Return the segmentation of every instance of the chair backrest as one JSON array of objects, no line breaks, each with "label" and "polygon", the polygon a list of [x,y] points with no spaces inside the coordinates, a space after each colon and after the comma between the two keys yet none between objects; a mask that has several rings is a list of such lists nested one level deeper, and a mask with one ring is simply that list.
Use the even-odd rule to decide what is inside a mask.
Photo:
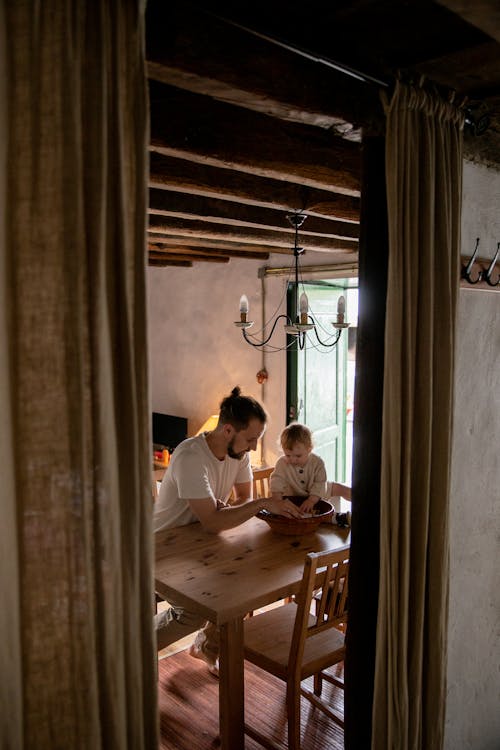
[{"label": "chair backrest", "polygon": [[[290,652],[290,658],[301,662],[305,640],[324,630],[337,627],[339,623],[346,621],[347,609],[349,553],[336,551],[323,551],[316,553],[312,552],[307,555],[304,567],[304,571],[300,590],[296,597],[297,610]],[[311,615],[313,599],[318,588],[322,589],[316,596],[315,614]]]},{"label": "chair backrest", "polygon": [[269,482],[270,476],[274,470],[274,467],[265,467],[267,468],[253,470],[253,497],[255,498],[270,497],[270,486]]}]

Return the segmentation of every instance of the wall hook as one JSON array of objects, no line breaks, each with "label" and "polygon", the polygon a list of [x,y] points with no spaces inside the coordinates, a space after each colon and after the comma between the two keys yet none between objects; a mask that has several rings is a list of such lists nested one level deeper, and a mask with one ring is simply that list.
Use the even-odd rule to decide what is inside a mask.
[{"label": "wall hook", "polygon": [[496,253],[489,266],[487,270],[483,275],[483,278],[489,285],[494,287],[500,285],[500,272],[496,282],[492,282],[490,279],[494,268],[500,253],[500,241],[497,245]]},{"label": "wall hook", "polygon": [[471,271],[475,261],[478,251],[480,239],[479,236],[476,240],[475,248],[472,256],[466,266],[462,266],[461,277],[471,284],[476,284],[481,280],[483,275],[482,270],[478,271],[478,275],[476,279],[472,279],[471,275]]}]

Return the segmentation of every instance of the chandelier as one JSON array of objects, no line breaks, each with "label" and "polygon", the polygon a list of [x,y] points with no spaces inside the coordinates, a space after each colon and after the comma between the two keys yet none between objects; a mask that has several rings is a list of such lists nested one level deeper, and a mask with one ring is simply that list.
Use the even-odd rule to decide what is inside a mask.
[{"label": "chandelier", "polygon": [[[348,328],[350,324],[345,321],[345,296],[340,296],[338,300],[336,320],[330,324],[336,329],[332,332],[322,327],[309,308],[309,301],[302,282],[302,292],[299,298],[299,279],[301,280],[299,259],[305,248],[298,246],[298,232],[307,217],[301,213],[286,216],[289,222],[295,230],[294,249],[294,265],[290,270],[290,276],[294,275],[294,292],[292,304],[292,315],[279,314],[274,320],[267,321],[260,333],[263,339],[259,339],[257,334],[249,334],[247,330],[254,325],[254,321],[248,320],[249,308],[248,298],[244,293],[241,297],[239,306],[240,320],[233,322],[235,326],[241,329],[244,340],[253,347],[262,348],[269,344],[268,348],[263,350],[268,352],[285,350],[297,345],[300,350],[304,349],[308,343],[319,351],[327,352],[332,350],[338,342],[343,329]],[[284,330],[286,334],[286,343],[282,346],[277,346],[270,343],[278,323],[281,318],[284,322]],[[270,333],[266,337],[266,331],[271,324]],[[323,335],[323,339],[319,334],[320,329]]]}]

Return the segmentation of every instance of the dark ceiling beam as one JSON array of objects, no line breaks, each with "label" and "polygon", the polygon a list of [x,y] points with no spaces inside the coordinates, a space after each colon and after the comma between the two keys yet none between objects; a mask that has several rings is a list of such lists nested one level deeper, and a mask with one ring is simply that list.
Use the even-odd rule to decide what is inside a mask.
[{"label": "dark ceiling beam", "polygon": [[[188,254],[190,248],[194,250],[202,247],[211,254],[215,253],[237,258],[253,259],[265,261],[274,256],[281,255],[281,258],[273,258],[280,264],[288,264],[292,269],[294,252],[292,248],[269,246],[262,248],[252,245],[244,245],[239,242],[235,243],[220,241],[214,241],[185,237],[172,237],[168,235],[153,235],[148,233],[148,246],[160,248],[166,246],[175,250],[179,250],[183,253]],[[338,264],[347,263],[352,264],[357,262],[358,253],[351,250],[335,250],[330,252],[327,262]],[[309,262],[312,258],[310,250],[305,250],[303,257]],[[325,257],[325,250],[313,254],[317,259]],[[282,256],[288,256],[287,260]]]},{"label": "dark ceiling beam", "polygon": [[[149,230],[156,235],[178,235],[191,238],[205,238],[215,240],[222,240],[267,246],[277,246],[293,248],[293,237],[286,232],[275,231],[269,232],[249,228],[207,224],[201,221],[186,221],[178,219],[167,219],[159,216],[149,215]],[[299,237],[300,246],[314,251],[327,252],[339,250],[348,250],[357,251],[357,242],[301,233]]]},{"label": "dark ceiling beam", "polygon": [[149,260],[162,260],[164,259],[180,261],[193,261],[216,263],[220,263],[224,264],[229,262],[230,258],[223,256],[218,256],[196,253],[186,253],[172,252],[168,249],[162,250],[149,250]]},{"label": "dark ceiling beam", "polygon": [[500,43],[500,6],[497,0],[476,0],[472,2],[469,0],[438,0],[439,4],[443,5],[456,14]]},{"label": "dark ceiling beam", "polygon": [[228,13],[235,14],[240,22],[247,25],[253,23],[265,28],[271,36],[278,35],[292,43],[311,48],[319,55],[331,55],[336,59],[358,70],[369,74],[390,84],[394,80],[398,70],[413,69],[419,62],[447,54],[486,41],[485,35],[458,16],[432,0],[362,0],[358,3],[347,2],[327,3],[312,0],[305,15],[299,6],[293,8],[281,18],[276,14],[273,2],[258,15],[253,12],[252,5],[232,3],[234,10],[228,8]]},{"label": "dark ceiling beam", "polygon": [[163,243],[170,246],[183,245],[197,247],[204,247],[216,250],[221,250],[228,254],[232,251],[236,251],[244,253],[276,253],[286,255],[293,255],[293,250],[292,246],[284,247],[269,244],[261,247],[257,244],[248,244],[239,241],[233,242],[229,240],[213,239],[208,237],[200,238],[196,237],[182,236],[175,234],[170,235],[164,234],[156,234],[154,230],[148,229],[148,241],[154,243]]},{"label": "dark ceiling beam", "polygon": [[[181,243],[165,238],[168,241],[154,240],[149,242],[149,250],[156,250],[166,249],[171,250],[176,249],[181,253],[187,254],[198,252],[204,254],[209,254],[213,256],[219,256],[249,259],[266,260],[270,258],[270,253],[266,251],[248,251],[231,248],[223,250],[208,247],[201,245],[193,249],[188,245],[183,246]],[[189,244],[194,245],[194,243]]]},{"label": "dark ceiling beam", "polygon": [[449,54],[445,56],[427,60],[417,65],[416,69],[435,81],[449,88],[454,88],[462,94],[473,96],[477,92],[481,97],[489,90],[498,91],[500,87],[500,48],[497,42],[489,41]]},{"label": "dark ceiling beam", "polygon": [[149,266],[158,267],[165,267],[169,266],[190,268],[194,265],[192,261],[187,261],[167,260],[151,259],[147,261]]},{"label": "dark ceiling beam", "polygon": [[[152,189],[149,193],[149,214],[189,220],[202,220],[210,223],[251,227],[259,229],[294,231],[287,219],[287,212],[270,209],[252,207],[220,200],[192,196],[169,191]],[[305,231],[322,234],[341,239],[359,239],[359,225],[311,216],[307,218],[301,229],[301,233]]]},{"label": "dark ceiling beam", "polygon": [[[150,0],[147,7],[146,21],[148,26],[147,51],[147,70],[150,78],[282,119],[334,130],[339,133],[359,138],[359,126],[375,115],[382,118],[382,109],[376,88],[279,47],[202,12],[195,12],[186,3],[174,5],[155,0]],[[240,62],[237,66],[230,62],[236,59]]]},{"label": "dark ceiling beam", "polygon": [[311,188],[304,185],[269,179],[225,169],[220,169],[150,152],[150,187],[214,198],[267,208],[279,209],[293,212],[299,210],[305,211],[308,215],[323,216],[351,222],[359,222],[359,198]]},{"label": "dark ceiling beam", "polygon": [[[283,245],[293,249],[295,239],[294,232],[286,227],[273,227],[269,229],[265,227],[252,227],[238,224],[220,223],[214,223],[193,217],[187,219],[150,213],[148,231],[159,234],[178,235],[186,237],[192,236],[197,237],[205,236],[209,239],[226,239],[233,242],[241,238],[243,242],[253,242],[276,246]],[[343,245],[347,248],[356,248],[358,237],[339,237],[335,233],[321,232],[312,232],[305,230],[301,230],[298,239],[299,246],[321,246],[324,241],[326,247],[331,240],[339,246]]]},{"label": "dark ceiling beam", "polygon": [[179,157],[199,163],[302,184],[343,194],[359,196],[360,182],[360,145],[314,127],[281,121],[256,113],[150,81],[150,99],[151,121],[150,150],[169,156]]}]

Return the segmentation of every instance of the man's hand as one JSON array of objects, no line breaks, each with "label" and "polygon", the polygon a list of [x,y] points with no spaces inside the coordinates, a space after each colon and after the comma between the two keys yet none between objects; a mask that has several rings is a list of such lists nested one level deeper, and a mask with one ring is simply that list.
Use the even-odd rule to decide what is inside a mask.
[{"label": "man's hand", "polygon": [[282,498],[271,497],[264,500],[264,508],[273,514],[288,517],[297,518],[301,518],[302,514],[298,507],[293,504],[290,500]]}]

